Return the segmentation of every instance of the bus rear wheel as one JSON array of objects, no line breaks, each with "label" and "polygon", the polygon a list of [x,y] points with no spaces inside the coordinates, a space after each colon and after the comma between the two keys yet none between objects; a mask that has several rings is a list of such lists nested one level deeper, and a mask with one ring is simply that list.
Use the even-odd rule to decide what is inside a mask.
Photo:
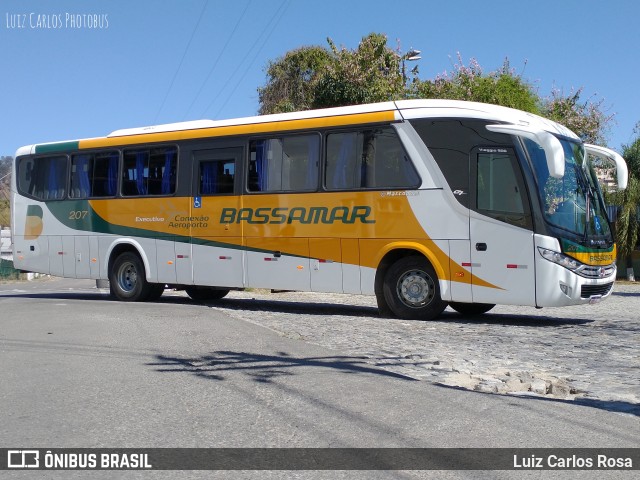
[{"label": "bus rear wheel", "polygon": [[223,298],[229,293],[230,289],[222,289],[210,287],[195,287],[191,287],[185,288],[185,291],[193,300],[200,301],[218,300]]},{"label": "bus rear wheel", "polygon": [[124,252],[116,258],[109,273],[110,286],[111,294],[117,299],[123,301],[137,302],[146,300],[152,292],[153,288],[146,280],[146,275],[144,266],[139,256],[132,252]]},{"label": "bus rear wheel", "polygon": [[424,257],[414,256],[409,256],[396,261],[388,270],[385,275],[383,287],[384,298],[391,311],[399,318],[406,319],[431,320],[440,315],[447,305],[441,298],[438,278],[432,266]]},{"label": "bus rear wheel", "polygon": [[461,314],[470,316],[483,314],[495,307],[495,304],[473,303],[468,303],[450,302],[449,305],[452,309]]}]

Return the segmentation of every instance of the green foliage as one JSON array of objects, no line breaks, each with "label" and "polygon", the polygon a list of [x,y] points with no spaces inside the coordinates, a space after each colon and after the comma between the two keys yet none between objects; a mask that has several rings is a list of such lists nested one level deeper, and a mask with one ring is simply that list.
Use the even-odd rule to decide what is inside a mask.
[{"label": "green foliage", "polygon": [[577,134],[584,142],[602,145],[606,145],[606,133],[613,118],[613,115],[606,115],[603,110],[603,99],[596,102],[589,100],[585,101],[581,101],[580,97],[583,89],[581,88],[567,96],[563,96],[561,92],[557,89],[553,91],[551,97],[544,102],[543,115],[548,118],[562,124]]},{"label": "green foliage", "polygon": [[331,60],[331,55],[325,48],[317,46],[307,46],[288,52],[282,57],[270,63],[267,68],[267,82],[265,86],[258,89],[260,105],[259,114],[282,113],[286,112],[311,109],[313,106],[318,79],[323,75],[324,69]]},{"label": "green foliage", "polygon": [[10,223],[10,174],[12,157],[1,157],[0,160],[0,226],[8,226]]},{"label": "green foliage", "polygon": [[589,143],[606,144],[605,137],[613,116],[603,112],[603,101],[581,100],[582,88],[565,97],[559,90],[554,90],[549,98],[541,98],[534,87],[510,67],[508,59],[495,71],[485,73],[474,58],[466,66],[459,53],[452,72],[445,72],[432,79],[420,80],[417,67],[411,70],[409,80],[406,75],[404,57],[387,46],[387,39],[383,34],[371,33],[363,38],[356,49],[339,48],[328,38],[328,48],[317,46],[293,50],[268,65],[266,85],[258,89],[260,100],[260,114],[274,113],[367,103],[409,98],[450,99],[482,102],[510,107],[545,116],[568,127]]},{"label": "green foliage", "polygon": [[618,200],[620,207],[616,224],[616,238],[618,253],[619,257],[629,259],[638,242],[638,230],[640,227],[638,220],[638,205],[640,202],[640,179],[630,175],[627,189],[618,192]]},{"label": "green foliage", "polygon": [[8,227],[10,224],[10,203],[8,200],[0,199],[0,227]]},{"label": "green foliage", "polygon": [[500,69],[485,75],[476,59],[471,59],[468,66],[464,63],[459,55],[452,73],[442,73],[432,80],[420,81],[414,81],[412,85],[414,97],[421,98],[446,99],[473,101],[494,104],[514,108],[533,113],[540,113],[540,101],[533,87],[511,69],[507,59]]},{"label": "green foliage", "polygon": [[[1,179],[11,172],[11,163],[13,159],[9,156],[3,156],[1,157],[0,158],[0,179]],[[5,180],[0,180],[0,185],[5,184],[3,183],[8,183],[5,177]]]},{"label": "green foliage", "polygon": [[619,258],[624,258],[629,267],[631,264],[631,254],[637,245],[640,237],[639,233],[640,223],[638,216],[638,207],[640,203],[640,136],[630,145],[623,146],[622,154],[627,164],[629,172],[629,181],[626,189],[613,192],[607,192],[606,197],[607,203],[619,206],[618,216],[615,223],[616,229],[616,240]]},{"label": "green foliage", "polygon": [[387,40],[384,35],[372,33],[363,38],[357,49],[351,50],[344,48],[338,50],[332,40],[327,39],[331,49],[332,59],[318,83],[313,106],[319,108],[377,102],[404,98],[406,95],[403,77],[400,67],[401,57],[387,46]]},{"label": "green foliage", "polygon": [[639,136],[632,144],[623,146],[623,152],[622,154],[627,164],[630,176],[634,176],[640,180],[640,123],[636,126],[635,133]]}]

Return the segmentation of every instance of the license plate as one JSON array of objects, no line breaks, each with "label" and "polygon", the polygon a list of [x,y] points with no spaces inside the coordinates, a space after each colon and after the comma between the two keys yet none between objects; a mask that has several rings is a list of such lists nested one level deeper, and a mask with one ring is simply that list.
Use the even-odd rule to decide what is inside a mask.
[{"label": "license plate", "polygon": [[589,303],[590,305],[594,305],[600,303],[602,299],[602,296],[600,295],[590,296]]}]

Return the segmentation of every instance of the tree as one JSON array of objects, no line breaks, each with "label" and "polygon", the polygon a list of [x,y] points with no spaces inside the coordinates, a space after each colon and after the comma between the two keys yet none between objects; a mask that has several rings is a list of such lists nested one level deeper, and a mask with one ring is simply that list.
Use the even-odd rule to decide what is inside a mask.
[{"label": "tree", "polygon": [[619,202],[620,206],[616,223],[616,238],[618,257],[625,260],[627,281],[635,281],[632,258],[632,254],[638,242],[638,229],[640,226],[638,220],[638,205],[640,201],[640,180],[630,175],[627,189],[618,193]]},{"label": "tree", "polygon": [[372,33],[363,38],[356,50],[338,49],[331,39],[327,39],[331,50],[332,60],[327,66],[324,73],[318,82],[313,106],[319,108],[378,102],[406,98],[407,94],[401,69],[401,56],[387,46],[387,37],[381,34]]},{"label": "tree", "polygon": [[606,135],[614,115],[606,115],[603,110],[604,99],[594,102],[590,100],[584,101],[579,100],[584,89],[580,88],[565,97],[559,89],[553,89],[550,98],[545,101],[542,111],[543,116],[562,124],[577,134],[581,139],[587,143],[606,145]]},{"label": "tree", "polygon": [[8,156],[4,156],[0,158],[0,227],[10,225],[10,195],[11,167],[12,157]]},{"label": "tree", "polygon": [[534,86],[511,68],[507,58],[498,70],[485,74],[477,61],[472,58],[466,66],[459,53],[451,73],[444,72],[431,79],[421,80],[415,67],[411,72],[412,77],[407,83],[402,55],[387,46],[387,36],[372,32],[363,38],[356,49],[338,48],[331,39],[327,39],[329,47],[305,47],[291,51],[275,61],[268,64],[266,85],[258,89],[260,100],[259,114],[285,112],[411,98],[454,99],[490,103],[514,108],[548,117],[561,123],[574,131],[584,140],[590,143],[605,144],[606,135],[613,116],[603,112],[603,101],[581,100],[582,87],[565,97],[560,90],[554,90],[549,98],[540,98]]},{"label": "tree", "polygon": [[265,86],[258,89],[260,106],[259,114],[283,113],[293,111],[313,109],[314,102],[318,80],[331,60],[330,52],[319,46],[307,46],[290,51],[275,61],[269,62],[267,69],[267,82]]},{"label": "tree", "polygon": [[453,72],[437,75],[435,79],[423,81],[414,81],[412,85],[413,95],[418,98],[427,98],[461,100],[489,103],[514,108],[533,113],[540,113],[540,100],[533,87],[511,69],[508,59],[505,60],[501,68],[485,75],[476,59],[471,58],[469,65],[465,65],[459,53]]},{"label": "tree", "polygon": [[385,101],[395,99],[407,98],[408,94],[401,69],[401,56],[387,46],[387,37],[381,34],[371,33],[363,38],[356,49],[338,48],[330,38],[327,39],[328,47],[313,46],[296,49],[269,63],[266,70],[267,78],[266,84],[258,89],[260,106],[259,113],[266,114]]},{"label": "tree", "polygon": [[[638,244],[640,223],[638,216],[638,206],[640,202],[640,135],[632,144],[623,146],[622,155],[627,163],[629,174],[629,181],[625,191],[617,191],[609,196],[609,201],[619,207],[616,222],[616,240],[619,258],[625,259],[627,280],[635,281],[632,259],[632,254]],[[635,132],[639,134],[637,125]]]}]

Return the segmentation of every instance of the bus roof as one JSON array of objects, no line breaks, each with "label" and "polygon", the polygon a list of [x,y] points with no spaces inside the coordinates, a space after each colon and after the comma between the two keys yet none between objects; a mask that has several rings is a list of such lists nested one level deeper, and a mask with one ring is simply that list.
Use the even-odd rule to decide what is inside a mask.
[{"label": "bus roof", "polygon": [[534,114],[496,105],[452,100],[403,100],[370,104],[249,117],[224,120],[201,120],[116,130],[104,137],[37,144],[22,147],[17,150],[16,156],[39,153],[48,153],[104,147],[117,147],[144,143],[172,141],[231,135],[247,135],[362,124],[370,124],[418,118],[473,118],[512,123],[516,125],[529,126],[567,137],[579,139],[574,133],[562,125]]}]

